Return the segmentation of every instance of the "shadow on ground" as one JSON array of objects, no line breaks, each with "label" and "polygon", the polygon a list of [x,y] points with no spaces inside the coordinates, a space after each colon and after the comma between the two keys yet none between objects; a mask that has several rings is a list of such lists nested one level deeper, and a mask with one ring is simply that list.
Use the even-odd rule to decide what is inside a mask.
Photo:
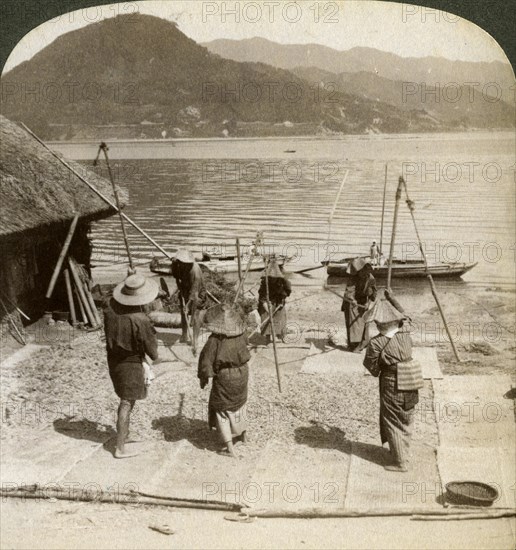
[{"label": "shadow on ground", "polygon": [[163,416],[152,421],[152,429],[161,431],[166,442],[176,442],[182,440],[186,440],[199,449],[214,451],[220,449],[220,443],[215,432],[211,432],[206,421],[197,419],[188,418],[183,415],[177,415],[173,416]]},{"label": "shadow on ground", "polygon": [[296,428],[294,432],[296,443],[309,446],[316,449],[334,449],[350,455],[353,454],[358,457],[378,465],[382,466],[391,462],[389,451],[381,446],[359,442],[353,442],[347,439],[344,431],[338,428],[321,424],[315,421],[311,421],[312,426],[304,426]]},{"label": "shadow on ground", "polygon": [[80,439],[90,441],[97,443],[103,443],[116,435],[115,430],[110,426],[84,419],[74,421],[69,418],[61,418],[53,421],[54,430],[57,432],[74,439]]}]

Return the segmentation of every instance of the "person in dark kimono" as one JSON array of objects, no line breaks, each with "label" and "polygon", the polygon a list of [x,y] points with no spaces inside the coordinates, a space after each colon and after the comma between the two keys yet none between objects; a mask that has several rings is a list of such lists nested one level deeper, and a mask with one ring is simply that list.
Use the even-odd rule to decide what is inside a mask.
[{"label": "person in dark kimono", "polygon": [[345,291],[341,309],[344,313],[348,345],[348,350],[359,353],[367,346],[369,339],[369,332],[364,320],[364,316],[373,302],[376,300],[377,294],[376,282],[372,273],[373,269],[370,263],[363,258],[357,258],[350,263],[347,271],[352,277],[350,284],[348,284]]},{"label": "person in dark kimono", "polygon": [[412,342],[408,328],[404,327],[404,322],[407,318],[394,298],[387,293],[386,297],[379,300],[368,317],[367,322],[374,321],[380,333],[370,341],[363,364],[368,370],[373,371],[379,368],[380,414],[380,432],[382,444],[388,443],[393,463],[383,466],[387,471],[408,472],[409,450],[415,415],[415,407],[419,400],[418,390],[406,391],[400,391],[397,386],[397,364],[412,359]]},{"label": "person in dark kimono", "polygon": [[148,316],[142,311],[144,306],[154,301],[158,295],[158,286],[153,280],[134,273],[114,289],[113,296],[104,313],[104,325],[109,372],[116,394],[121,400],[118,408],[116,449],[114,455],[117,459],[137,456],[138,452],[130,452],[124,448],[129,431],[130,416],[136,401],[146,398],[150,374],[150,370],[145,360],[146,355],[156,362],[158,358],[158,345],[155,331]]},{"label": "person in dark kimono", "polygon": [[232,306],[225,304],[220,304],[208,310],[205,317],[205,327],[211,334],[201,352],[198,365],[198,376],[202,390],[212,380],[208,409],[208,419],[209,427],[218,431],[224,447],[219,454],[235,457],[234,450],[234,444],[239,441],[245,444],[247,428],[247,414],[246,407],[248,392],[248,382],[249,374],[248,363],[250,359],[244,322],[239,314]]},{"label": "person in dark kimono", "polygon": [[175,278],[179,293],[180,301],[181,325],[182,331],[181,342],[188,342],[188,329],[189,323],[187,318],[187,314],[190,318],[192,334],[192,351],[196,354],[198,341],[200,330],[205,312],[205,301],[206,301],[203,276],[200,266],[195,261],[193,254],[189,251],[185,249],[179,249],[172,261],[172,274]]},{"label": "person in dark kimono", "polygon": [[261,333],[267,337],[267,343],[269,344],[271,339],[272,333],[271,323],[269,317],[267,298],[267,282],[269,289],[269,296],[273,315],[272,319],[275,333],[275,335],[284,341],[287,333],[287,323],[286,300],[291,294],[291,283],[284,276],[275,258],[271,258],[266,269],[266,276],[262,276],[259,289],[258,298],[258,312],[261,316],[262,326]]}]

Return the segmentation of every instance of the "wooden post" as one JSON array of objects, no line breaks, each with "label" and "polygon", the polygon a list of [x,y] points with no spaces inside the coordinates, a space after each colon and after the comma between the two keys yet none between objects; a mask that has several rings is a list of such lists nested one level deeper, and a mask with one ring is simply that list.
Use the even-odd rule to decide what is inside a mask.
[{"label": "wooden post", "polygon": [[394,252],[396,233],[397,222],[399,209],[399,203],[401,198],[403,183],[403,178],[400,177],[398,187],[396,193],[395,205],[393,223],[392,233],[391,238],[390,249],[388,261],[388,269],[387,288],[390,292],[391,288],[392,268],[392,264]]},{"label": "wooden post", "polygon": [[242,275],[241,256],[240,241],[238,237],[236,239],[237,263],[238,265],[238,273],[239,281],[243,280],[242,279]]},{"label": "wooden post", "polygon": [[55,287],[55,285],[59,275],[64,261],[70,245],[79,219],[79,214],[75,214],[75,215],[72,221],[66,238],[59,257],[57,262],[48,287],[46,297],[48,300],[51,296]]},{"label": "wooden post", "polygon": [[77,326],[77,321],[75,308],[70,277],[69,270],[65,268],[64,272],[64,276],[70,311],[71,320],[72,322],[72,326]]},{"label": "wooden post", "polygon": [[264,255],[265,271],[266,295],[270,326],[272,337],[274,357],[277,376],[278,385],[278,389],[280,393],[282,393],[281,378],[276,346],[276,336],[274,322],[273,318],[274,314],[270,300],[269,290],[268,269],[268,263],[266,262],[266,258]]},{"label": "wooden post", "polygon": [[84,310],[87,318],[92,327],[96,327],[97,325],[96,318],[91,310],[89,303],[83,289],[82,282],[78,273],[73,259],[69,257],[68,260],[70,271],[72,275],[77,291],[84,307]]},{"label": "wooden post", "polygon": [[386,199],[387,178],[388,170],[388,165],[386,162],[385,168],[385,172],[384,189],[383,196],[382,213],[381,222],[380,245],[379,249],[380,255],[382,254],[383,250],[383,244],[384,222],[385,209]]},{"label": "wooden post", "polygon": [[105,142],[102,142],[99,147],[99,151],[102,150],[104,154],[110,179],[112,186],[113,192],[115,199],[117,209],[119,214],[123,237],[128,257],[129,264],[130,268],[129,273],[132,274],[136,273],[131,253],[127,234],[122,213],[118,194],[109,162],[108,153],[107,155],[108,147]]},{"label": "wooden post", "polygon": [[407,204],[410,212],[419,246],[422,257],[425,267],[426,274],[430,284],[431,291],[443,321],[448,337],[449,337],[451,346],[457,362],[461,362],[461,360],[456,347],[441,305],[433,279],[428,269],[428,264],[416,222],[414,213],[415,207],[414,203],[409,198],[407,185],[403,178],[399,178],[405,189]]}]

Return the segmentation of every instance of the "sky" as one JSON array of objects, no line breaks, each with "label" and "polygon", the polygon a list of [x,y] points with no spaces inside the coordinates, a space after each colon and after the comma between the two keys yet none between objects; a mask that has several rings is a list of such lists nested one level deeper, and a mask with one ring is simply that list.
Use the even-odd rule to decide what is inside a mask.
[{"label": "sky", "polygon": [[508,61],[504,53],[493,38],[475,24],[448,13],[408,4],[361,0],[332,1],[328,0],[262,0],[254,1],[160,0],[146,0],[93,7],[62,15],[41,25],[27,34],[14,49],[7,61],[4,72],[30,58],[61,35],[109,17],[136,12],[153,15],[175,21],[181,31],[197,42],[205,42],[219,38],[238,39],[260,37],[286,44],[318,43],[339,50],[346,50],[357,46],[375,48],[406,57],[438,56],[465,61]]}]

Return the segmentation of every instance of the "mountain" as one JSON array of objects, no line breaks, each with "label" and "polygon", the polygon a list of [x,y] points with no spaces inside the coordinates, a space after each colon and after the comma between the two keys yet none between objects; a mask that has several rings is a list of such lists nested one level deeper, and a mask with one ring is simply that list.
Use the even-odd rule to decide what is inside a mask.
[{"label": "mountain", "polygon": [[[260,62],[267,63],[279,68],[290,70],[300,67],[314,67],[337,74],[346,73],[369,72],[394,81],[425,83],[431,86],[443,86],[450,82],[465,85],[469,83],[479,83],[478,91],[482,92],[483,87],[489,83],[497,83],[505,93],[504,98],[512,101],[513,95],[508,91],[515,83],[513,70],[509,63],[496,62],[473,62],[455,61],[439,57],[426,57],[422,58],[402,57],[372,48],[358,47],[342,51],[318,44],[282,44],[260,38],[237,40],[221,39],[201,44],[210,51],[228,59],[243,62]],[[495,93],[494,89],[486,88],[486,93]]]},{"label": "mountain", "polygon": [[160,137],[164,136],[283,135],[341,132],[350,133],[422,131],[445,128],[423,112],[408,113],[383,103],[341,92],[322,94],[311,89],[311,84],[285,70],[260,63],[242,63],[224,59],[185,36],[174,23],[148,15],[136,14],[107,19],[61,36],[33,57],[1,77],[2,97],[0,111],[9,118],[24,122],[46,139]]},{"label": "mountain", "polygon": [[[15,67],[1,78],[0,112],[10,119],[24,122],[44,139],[88,139],[237,136],[309,135],[335,133],[395,133],[456,130],[456,122],[417,102],[401,105],[385,92],[381,95],[362,92],[369,86],[348,86],[341,74],[338,86],[328,88],[314,83],[313,74],[298,74],[260,62],[241,62],[221,57],[184,35],[173,22],[148,15],[130,14],[100,21],[61,36],[29,60]],[[465,129],[472,124],[460,114],[456,118]]]},{"label": "mountain", "polygon": [[374,101],[390,104],[403,111],[411,112],[422,108],[432,117],[458,129],[477,128],[505,128],[514,127],[514,107],[503,101],[495,101],[491,96],[484,96],[475,86],[462,86],[434,87],[392,80],[368,72],[346,73],[336,74],[313,67],[309,68],[300,67],[291,71],[297,76],[310,82],[319,82],[322,89],[333,87],[340,91]]}]

